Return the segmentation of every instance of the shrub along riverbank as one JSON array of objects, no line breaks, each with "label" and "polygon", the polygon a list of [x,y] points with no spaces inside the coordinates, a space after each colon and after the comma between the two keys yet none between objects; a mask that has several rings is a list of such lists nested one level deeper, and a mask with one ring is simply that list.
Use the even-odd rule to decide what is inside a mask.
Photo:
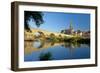
[{"label": "shrub along riverbank", "polygon": [[50,37],[50,41],[55,42],[67,42],[71,43],[76,42],[85,44],[83,43],[88,44],[90,43],[90,38],[77,37],[65,37],[61,38],[57,37]]}]

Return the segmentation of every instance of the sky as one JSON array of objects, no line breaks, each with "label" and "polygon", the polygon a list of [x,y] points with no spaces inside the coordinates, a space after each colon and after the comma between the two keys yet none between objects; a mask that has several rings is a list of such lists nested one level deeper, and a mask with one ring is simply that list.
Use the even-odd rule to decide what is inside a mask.
[{"label": "sky", "polygon": [[[44,15],[43,16],[44,23],[40,25],[41,26],[37,29],[41,29],[46,30],[52,32],[61,32],[61,30],[68,29],[70,25],[70,23],[72,23],[74,30],[77,31],[77,30],[86,31],[90,30],[90,14],[76,13],[68,13],[54,12],[43,12]],[[35,24],[34,20],[30,19],[32,20],[28,21],[28,23],[31,29],[32,28],[37,28],[36,24]]]}]

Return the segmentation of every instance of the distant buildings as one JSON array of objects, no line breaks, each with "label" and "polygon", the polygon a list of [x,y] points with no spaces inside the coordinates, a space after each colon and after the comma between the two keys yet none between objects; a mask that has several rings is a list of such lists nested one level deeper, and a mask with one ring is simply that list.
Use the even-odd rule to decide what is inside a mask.
[{"label": "distant buildings", "polygon": [[87,32],[83,32],[82,36],[86,38],[90,38],[90,31],[85,31]]},{"label": "distant buildings", "polygon": [[83,31],[79,30],[75,31],[73,27],[72,23],[70,23],[69,28],[64,30],[61,30],[61,33],[68,34],[68,35],[72,35],[81,36],[85,38],[90,38],[90,31]]}]

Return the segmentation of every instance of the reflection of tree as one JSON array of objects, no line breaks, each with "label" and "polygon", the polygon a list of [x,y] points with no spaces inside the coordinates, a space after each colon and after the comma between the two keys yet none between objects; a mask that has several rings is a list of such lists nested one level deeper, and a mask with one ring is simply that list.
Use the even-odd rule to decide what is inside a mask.
[{"label": "reflection of tree", "polygon": [[52,58],[52,54],[49,52],[45,53],[41,53],[39,57],[40,61],[42,61],[51,60]]},{"label": "reflection of tree", "polygon": [[55,43],[56,42],[51,42],[51,46],[53,46]]},{"label": "reflection of tree", "polygon": [[77,42],[66,42],[61,46],[64,46],[66,48],[75,48],[80,47],[81,44]]},{"label": "reflection of tree", "polygon": [[74,49],[77,47],[78,47],[77,42],[75,43],[69,42],[65,42],[62,46],[69,49],[70,55],[70,59],[72,57]]},{"label": "reflection of tree", "polygon": [[26,30],[30,31],[29,24],[28,26],[28,21],[31,21],[29,20],[34,19],[35,22],[37,27],[41,26],[39,25],[41,24],[45,21],[43,21],[43,16],[42,12],[37,12],[29,11],[25,11],[24,16],[25,16],[24,20],[25,28]]},{"label": "reflection of tree", "polygon": [[64,44],[62,46],[69,49],[70,55],[71,58],[73,55],[74,50],[79,47],[81,47],[81,43],[75,42],[64,42]]}]

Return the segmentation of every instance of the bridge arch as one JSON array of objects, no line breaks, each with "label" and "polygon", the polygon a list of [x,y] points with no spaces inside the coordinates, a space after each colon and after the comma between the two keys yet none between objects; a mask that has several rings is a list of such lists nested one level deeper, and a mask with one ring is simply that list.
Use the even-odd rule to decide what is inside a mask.
[{"label": "bridge arch", "polygon": [[60,38],[62,38],[62,35],[60,34],[57,36]]},{"label": "bridge arch", "polygon": [[52,38],[54,38],[56,35],[53,33],[51,33],[50,36]]},{"label": "bridge arch", "polygon": [[46,39],[45,38],[45,34],[43,32],[39,31],[35,32],[34,35],[35,39],[38,38]]},{"label": "bridge arch", "polygon": [[40,35],[40,37],[45,38],[45,34],[43,32],[39,31],[38,32]]}]

